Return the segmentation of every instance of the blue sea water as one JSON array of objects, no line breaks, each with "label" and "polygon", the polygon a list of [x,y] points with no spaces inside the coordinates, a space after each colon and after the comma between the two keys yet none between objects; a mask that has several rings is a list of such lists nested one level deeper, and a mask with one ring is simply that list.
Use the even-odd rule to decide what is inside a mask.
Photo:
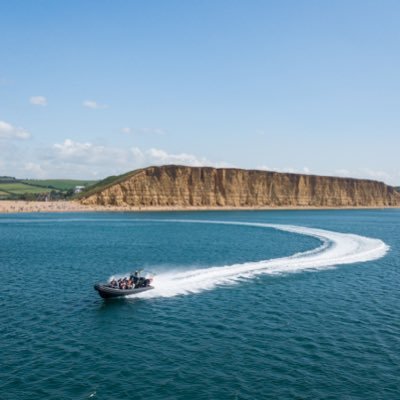
[{"label": "blue sea water", "polygon": [[[400,210],[314,211],[260,211],[246,212],[25,214],[0,216],[0,399],[6,399],[318,399],[400,399]],[[155,272],[154,289],[147,296],[104,301],[93,289],[93,284],[114,274],[129,272],[139,266]],[[277,225],[301,227],[291,231],[276,229]],[[323,229],[316,235],[314,229]]]}]

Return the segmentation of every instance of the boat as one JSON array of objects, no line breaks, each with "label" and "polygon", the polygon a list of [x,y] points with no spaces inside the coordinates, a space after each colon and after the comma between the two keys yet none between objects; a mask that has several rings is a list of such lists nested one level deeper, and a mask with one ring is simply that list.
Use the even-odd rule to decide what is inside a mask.
[{"label": "boat", "polygon": [[155,288],[152,286],[143,287],[139,288],[125,289],[114,288],[112,287],[107,283],[97,283],[94,285],[94,289],[97,290],[100,296],[105,299],[110,298],[122,297],[130,295],[136,294],[153,289]]},{"label": "boat", "polygon": [[154,286],[151,285],[153,278],[141,276],[139,272],[137,270],[128,277],[124,277],[117,280],[114,277],[105,283],[96,283],[93,288],[98,292],[101,297],[106,299],[111,298],[123,297],[140,293],[150,290],[154,289]]}]

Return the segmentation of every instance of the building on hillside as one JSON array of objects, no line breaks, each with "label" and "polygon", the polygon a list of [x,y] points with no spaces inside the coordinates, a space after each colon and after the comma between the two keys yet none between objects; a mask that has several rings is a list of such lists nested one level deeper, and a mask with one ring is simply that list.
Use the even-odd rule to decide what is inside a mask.
[{"label": "building on hillside", "polygon": [[75,194],[82,192],[85,188],[85,186],[75,186],[74,191]]}]

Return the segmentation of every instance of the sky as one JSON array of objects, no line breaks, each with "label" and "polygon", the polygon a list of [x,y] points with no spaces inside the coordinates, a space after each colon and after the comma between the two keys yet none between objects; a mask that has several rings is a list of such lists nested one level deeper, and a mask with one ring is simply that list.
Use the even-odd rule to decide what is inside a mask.
[{"label": "sky", "polygon": [[139,1],[115,0],[0,0],[0,174],[22,178],[56,178],[99,179],[152,165],[172,164],[260,169],[289,172],[374,179],[394,185],[400,185],[400,31],[400,1],[396,1],[242,0]]}]

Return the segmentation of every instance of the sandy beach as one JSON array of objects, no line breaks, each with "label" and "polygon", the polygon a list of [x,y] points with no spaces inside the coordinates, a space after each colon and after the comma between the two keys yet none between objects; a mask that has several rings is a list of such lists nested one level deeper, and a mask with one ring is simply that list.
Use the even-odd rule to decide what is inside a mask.
[{"label": "sandy beach", "polygon": [[4,200],[0,202],[0,213],[17,213],[48,212],[67,212],[90,211],[88,207],[82,206],[79,202],[65,201],[50,201],[46,202],[32,201],[14,201]]},{"label": "sandy beach", "polygon": [[[15,213],[51,213],[58,212],[62,213],[77,212],[123,212],[168,211],[214,211],[218,210],[222,211],[235,210],[305,210],[328,209],[335,209],[334,207],[246,207],[186,207],[170,206],[162,207],[158,206],[152,207],[113,206],[89,205],[83,205],[75,201],[50,201],[46,202],[32,201],[14,201],[4,200],[0,202],[0,214]],[[399,207],[340,207],[336,209],[371,209],[397,208]]]},{"label": "sandy beach", "polygon": [[13,201],[5,200],[0,202],[0,213],[33,213],[37,212],[50,213],[61,212],[59,213],[78,212],[120,211],[140,211],[140,209],[131,207],[115,206],[82,205],[82,204],[76,201]]}]

